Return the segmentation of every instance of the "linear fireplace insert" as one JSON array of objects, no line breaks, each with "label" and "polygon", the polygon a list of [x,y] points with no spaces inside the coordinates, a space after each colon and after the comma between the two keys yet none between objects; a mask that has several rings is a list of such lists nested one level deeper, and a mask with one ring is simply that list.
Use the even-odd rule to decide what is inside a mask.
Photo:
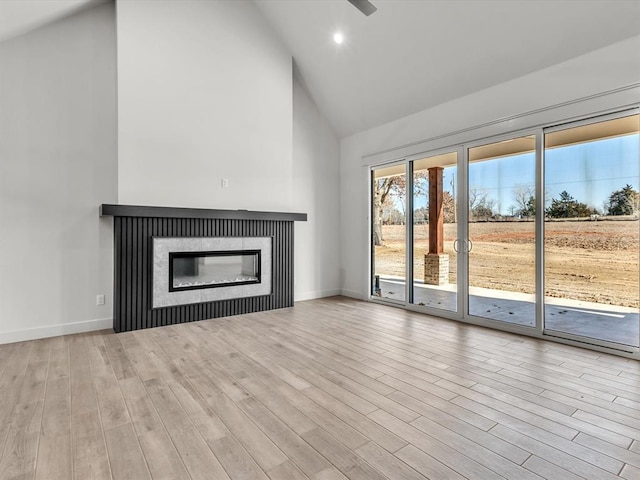
[{"label": "linear fireplace insert", "polygon": [[224,250],[223,251],[189,252],[169,252],[169,292],[252,284],[261,282],[261,250]]},{"label": "linear fireplace insert", "polygon": [[272,291],[273,259],[273,237],[152,237],[153,260],[152,279],[152,309],[216,301],[270,295]]}]

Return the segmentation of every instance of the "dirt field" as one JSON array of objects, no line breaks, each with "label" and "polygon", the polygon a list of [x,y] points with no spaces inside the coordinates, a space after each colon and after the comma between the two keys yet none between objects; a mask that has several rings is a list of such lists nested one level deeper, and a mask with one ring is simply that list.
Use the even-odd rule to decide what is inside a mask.
[{"label": "dirt field", "polygon": [[[554,221],[545,223],[545,235],[546,257],[545,266],[546,296],[633,307],[638,307],[639,275],[639,221]],[[527,293],[535,293],[534,222],[482,222],[470,224],[470,237],[474,244],[469,261],[469,275],[470,285],[474,286]],[[383,226],[384,245],[375,248],[376,274],[400,276],[404,275],[405,226]],[[416,225],[414,265],[415,278],[419,279],[423,270],[423,256],[428,250],[428,225]],[[450,283],[456,282],[456,255],[453,249],[456,224],[445,224],[445,252],[450,254]]]}]

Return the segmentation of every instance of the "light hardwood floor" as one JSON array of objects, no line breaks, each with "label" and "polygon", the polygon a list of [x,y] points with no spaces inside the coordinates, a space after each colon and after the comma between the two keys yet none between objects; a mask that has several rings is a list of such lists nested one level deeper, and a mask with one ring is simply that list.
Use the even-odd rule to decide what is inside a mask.
[{"label": "light hardwood floor", "polygon": [[429,317],[384,306],[339,297],[298,303],[294,308],[120,334],[100,332],[0,346],[0,479],[236,479],[493,479],[640,479],[640,362]]}]

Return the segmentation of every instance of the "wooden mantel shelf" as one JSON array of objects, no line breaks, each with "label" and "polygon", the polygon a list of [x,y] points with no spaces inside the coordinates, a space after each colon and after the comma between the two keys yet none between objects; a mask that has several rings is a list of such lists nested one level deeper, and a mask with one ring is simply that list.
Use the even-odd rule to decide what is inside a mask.
[{"label": "wooden mantel shelf", "polygon": [[181,218],[218,219],[251,220],[294,221],[307,221],[307,213],[274,212],[253,211],[245,210],[229,210],[175,207],[145,206],[109,204],[102,204],[100,207],[100,216],[129,217]]}]

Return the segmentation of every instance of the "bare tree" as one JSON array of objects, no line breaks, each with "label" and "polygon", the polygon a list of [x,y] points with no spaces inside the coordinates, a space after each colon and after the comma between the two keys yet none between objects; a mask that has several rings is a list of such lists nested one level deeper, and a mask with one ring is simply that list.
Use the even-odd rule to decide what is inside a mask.
[{"label": "bare tree", "polygon": [[473,188],[474,189],[469,189],[468,196],[469,207],[469,211],[473,211],[477,206],[486,202],[487,197],[487,193],[481,190]]},{"label": "bare tree", "polygon": [[374,179],[373,198],[373,237],[374,245],[378,246],[382,245],[383,240],[382,231],[382,224],[385,205],[390,199],[394,192],[404,192],[406,188],[406,179],[405,175],[397,175],[383,178]]},{"label": "bare tree", "polygon": [[528,185],[522,184],[520,185],[516,185],[513,190],[513,193],[516,204],[516,212],[521,215],[527,216],[530,211],[531,207],[533,203],[532,199],[535,199],[535,185]]},{"label": "bare tree", "polygon": [[[383,237],[382,230],[384,210],[388,203],[395,199],[399,201],[396,204],[405,216],[405,201],[407,189],[406,174],[391,176],[374,179],[373,184],[373,241],[375,246],[379,246],[383,244]],[[422,195],[428,193],[428,170],[414,172],[414,182],[413,187],[414,195]]]},{"label": "bare tree", "polygon": [[428,216],[429,212],[428,205],[417,208],[415,210],[414,208],[414,213],[413,220],[415,224],[421,224],[428,223]]},{"label": "bare tree", "polygon": [[444,223],[456,223],[457,219],[456,210],[456,204],[454,196],[450,192],[446,191],[443,194]]},{"label": "bare tree", "polygon": [[387,203],[383,209],[383,225],[405,225],[405,217],[404,213],[399,210],[395,205],[391,203]]},{"label": "bare tree", "polygon": [[476,189],[470,189],[468,198],[469,202],[469,209],[470,217],[475,219],[492,217],[494,213],[495,200],[489,198],[487,192]]}]

